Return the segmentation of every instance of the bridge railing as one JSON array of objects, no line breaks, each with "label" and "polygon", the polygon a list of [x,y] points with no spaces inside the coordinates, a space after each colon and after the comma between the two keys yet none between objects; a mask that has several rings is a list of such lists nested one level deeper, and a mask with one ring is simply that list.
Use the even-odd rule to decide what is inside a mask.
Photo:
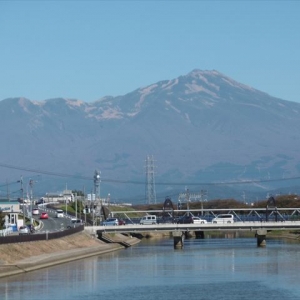
[{"label": "bridge railing", "polygon": [[[206,220],[209,222],[215,217],[219,214],[233,214],[237,221],[295,221],[300,220],[300,208],[268,208],[268,210],[265,208],[231,208],[223,209],[205,209],[197,208],[199,209],[174,210],[172,211],[175,221],[178,217],[188,213]],[[161,210],[121,211],[112,211],[111,213],[112,217],[117,217],[124,218],[127,224],[131,224],[138,223],[140,219],[136,217],[132,218],[128,218],[127,216],[140,214],[142,218],[142,216],[146,214],[153,214],[157,216],[158,222],[162,222],[170,220],[170,216],[171,212],[169,211],[166,213],[162,208]]]}]

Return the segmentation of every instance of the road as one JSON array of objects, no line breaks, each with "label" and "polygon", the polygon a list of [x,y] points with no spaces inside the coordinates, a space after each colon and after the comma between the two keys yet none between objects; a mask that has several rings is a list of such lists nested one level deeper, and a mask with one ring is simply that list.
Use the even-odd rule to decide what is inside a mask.
[{"label": "road", "polygon": [[63,230],[68,228],[68,226],[74,226],[74,225],[71,221],[71,217],[69,216],[58,218],[57,218],[55,214],[55,210],[51,209],[48,208],[42,205],[39,205],[39,209],[40,213],[44,212],[48,213],[49,218],[47,219],[40,219],[40,215],[34,215],[33,218],[37,220],[37,221],[41,223],[41,225],[37,232],[56,231]]}]

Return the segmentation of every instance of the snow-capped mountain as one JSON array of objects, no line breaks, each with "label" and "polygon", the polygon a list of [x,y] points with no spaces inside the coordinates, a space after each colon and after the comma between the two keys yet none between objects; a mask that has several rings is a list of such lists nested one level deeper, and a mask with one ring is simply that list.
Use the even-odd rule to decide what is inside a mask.
[{"label": "snow-capped mountain", "polygon": [[[187,187],[195,191],[205,188],[209,190],[217,190],[217,183],[223,182],[256,180],[255,184],[243,186],[243,190],[258,188],[265,193],[271,188],[296,184],[285,180],[271,182],[267,180],[283,179],[300,176],[300,133],[298,129],[300,122],[300,104],[276,98],[234,80],[216,71],[194,70],[186,75],[170,80],[164,80],[136,90],[123,96],[113,97],[105,97],[92,103],[71,99],[52,99],[36,102],[23,98],[11,98],[0,101],[1,136],[2,140],[0,151],[0,182],[13,181],[26,173],[31,176],[36,173],[26,171],[40,170],[44,179],[40,184],[48,191],[63,189],[66,183],[73,189],[81,189],[84,185],[88,191],[92,190],[94,173],[96,169],[101,171],[101,195],[109,193],[119,199],[130,199],[130,195],[139,195],[142,199],[145,189],[145,160],[147,155],[153,155],[155,162],[155,179],[157,192],[172,194]],[[234,197],[228,194],[223,197]]]}]

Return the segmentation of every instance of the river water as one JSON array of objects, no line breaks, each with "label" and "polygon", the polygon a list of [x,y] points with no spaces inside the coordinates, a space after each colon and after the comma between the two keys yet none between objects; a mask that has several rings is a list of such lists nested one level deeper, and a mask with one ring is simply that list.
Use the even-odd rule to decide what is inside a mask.
[{"label": "river water", "polygon": [[7,300],[97,300],[101,299],[142,300],[207,299],[238,300],[248,299],[263,300],[270,299],[275,300],[300,299],[299,271],[300,267],[300,243],[282,240],[268,239],[266,248],[257,248],[255,238],[207,238],[205,239],[191,239],[185,240],[184,249],[173,250],[173,239],[151,240],[143,240],[140,244],[124,250],[27,273],[7,278],[0,279],[0,300]]}]

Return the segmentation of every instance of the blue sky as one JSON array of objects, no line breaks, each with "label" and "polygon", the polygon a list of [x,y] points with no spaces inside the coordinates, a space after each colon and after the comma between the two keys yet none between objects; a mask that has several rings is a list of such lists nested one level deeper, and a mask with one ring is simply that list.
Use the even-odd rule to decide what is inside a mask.
[{"label": "blue sky", "polygon": [[171,79],[186,74],[194,69],[209,70],[215,69],[240,82],[251,86],[276,97],[300,103],[300,1],[127,1],[0,1],[0,100],[11,97],[25,97],[31,100],[43,100],[58,97],[75,98],[88,102],[95,101],[106,95],[123,95],[136,89],[162,80]]}]

